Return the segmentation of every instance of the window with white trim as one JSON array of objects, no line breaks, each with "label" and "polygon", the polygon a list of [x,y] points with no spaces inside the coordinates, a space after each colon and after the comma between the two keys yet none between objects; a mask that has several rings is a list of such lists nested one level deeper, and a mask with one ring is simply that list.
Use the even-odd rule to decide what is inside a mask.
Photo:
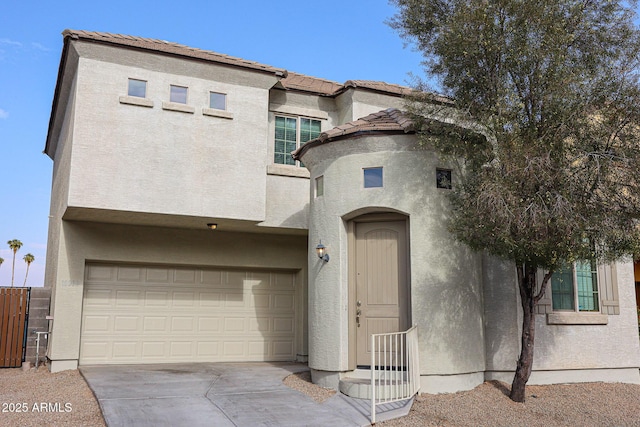
[{"label": "window with white trim", "polygon": [[551,280],[551,287],[552,291],[551,295],[553,311],[600,312],[598,285],[598,275],[596,261],[586,261],[578,261],[570,265],[566,265],[552,275]]},{"label": "window with white trim", "polygon": [[295,161],[290,153],[309,141],[318,137],[321,132],[321,124],[320,120],[301,117],[295,117],[275,115],[275,134],[274,163],[279,164],[304,166],[299,162]]}]

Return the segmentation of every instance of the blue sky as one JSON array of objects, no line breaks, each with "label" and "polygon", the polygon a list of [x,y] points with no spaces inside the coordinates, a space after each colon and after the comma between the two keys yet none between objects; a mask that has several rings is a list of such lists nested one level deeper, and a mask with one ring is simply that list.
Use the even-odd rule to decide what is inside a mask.
[{"label": "blue sky", "polygon": [[43,152],[62,45],[61,32],[66,28],[117,33],[161,39],[235,56],[314,76],[342,82],[352,79],[380,80],[400,84],[410,84],[409,72],[422,77],[419,54],[404,47],[400,37],[383,22],[396,12],[385,0],[304,0],[261,0],[165,2],[159,1],[36,1],[4,1],[0,7],[0,256],[6,260],[0,267],[0,286],[9,286],[11,279],[11,253],[5,242],[15,238],[24,243],[16,258],[15,285],[22,286],[25,275],[24,255],[31,252],[36,258],[29,271],[27,286],[43,286],[44,276],[52,167],[53,163]]}]

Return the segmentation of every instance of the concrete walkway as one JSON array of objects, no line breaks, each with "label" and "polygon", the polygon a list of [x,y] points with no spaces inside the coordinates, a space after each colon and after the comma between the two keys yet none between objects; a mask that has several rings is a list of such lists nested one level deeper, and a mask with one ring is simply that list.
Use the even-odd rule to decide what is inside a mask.
[{"label": "concrete walkway", "polygon": [[[370,401],[350,398],[339,393],[320,404],[303,394],[284,385],[281,380],[292,373],[308,370],[307,365],[292,363],[194,363],[182,364],[83,366],[80,370],[98,400],[108,427],[125,426],[214,426],[218,427],[233,426],[369,426]],[[411,401],[380,407],[376,421],[399,417],[407,414],[411,406]]]}]

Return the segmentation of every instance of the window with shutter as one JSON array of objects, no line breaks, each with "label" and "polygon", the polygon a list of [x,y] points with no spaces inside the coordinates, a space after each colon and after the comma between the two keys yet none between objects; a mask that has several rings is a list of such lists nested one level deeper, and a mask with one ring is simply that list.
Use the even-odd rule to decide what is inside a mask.
[{"label": "window with shutter", "polygon": [[[606,324],[608,315],[620,315],[616,264],[597,264],[593,262],[579,262],[564,268],[555,273],[550,280],[543,296],[536,307],[536,314],[547,314],[547,324]],[[544,271],[540,270],[537,276],[537,289],[539,291]]]}]

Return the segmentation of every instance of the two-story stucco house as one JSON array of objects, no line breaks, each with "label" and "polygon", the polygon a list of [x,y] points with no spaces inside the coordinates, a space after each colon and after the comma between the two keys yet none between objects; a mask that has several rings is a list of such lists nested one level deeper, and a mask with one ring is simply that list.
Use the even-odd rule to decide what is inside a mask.
[{"label": "two-story stucco house", "polygon": [[[51,338],[48,353],[53,372],[88,364],[173,363],[229,361],[308,361],[315,382],[333,387],[369,360],[368,337],[373,331],[395,331],[418,325],[422,391],[445,392],[472,388],[487,379],[511,380],[519,349],[519,304],[514,270],[509,264],[475,253],[455,242],[446,230],[447,194],[456,174],[431,151],[417,147],[412,123],[400,112],[407,87],[368,81],[332,82],[241,59],[163,41],[112,34],[66,30],[45,150],[54,162],[46,282],[53,286]],[[640,382],[640,356],[632,263],[598,266],[587,263],[565,273],[564,287],[555,286],[540,306],[532,383],[576,381]],[[329,255],[322,260],[315,251],[321,244]],[[434,97],[434,106],[446,105],[446,100]]]}]

